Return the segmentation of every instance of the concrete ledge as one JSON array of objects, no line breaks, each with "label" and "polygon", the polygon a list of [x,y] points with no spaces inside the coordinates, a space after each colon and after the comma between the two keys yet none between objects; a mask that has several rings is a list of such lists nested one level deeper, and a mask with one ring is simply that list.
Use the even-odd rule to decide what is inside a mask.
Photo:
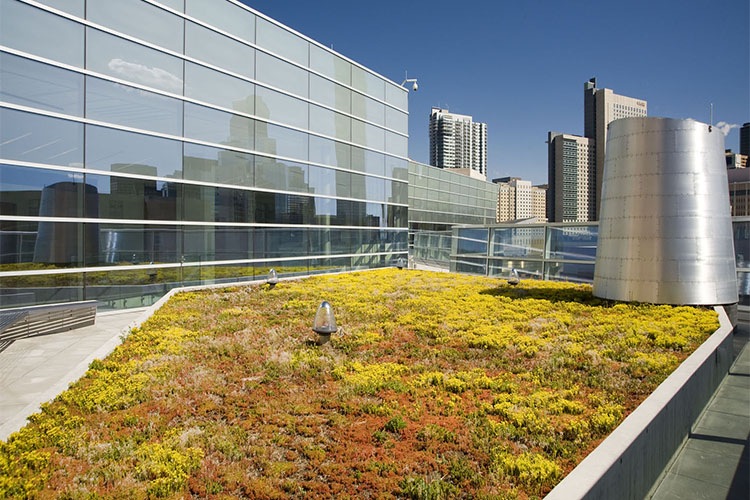
[{"label": "concrete ledge", "polygon": [[689,435],[692,426],[728,371],[733,358],[732,339],[733,328],[723,307],[714,307],[719,316],[720,327],[692,354],[591,453],[546,496],[545,500],[604,499],[611,500],[616,499],[643,500],[674,454]]}]

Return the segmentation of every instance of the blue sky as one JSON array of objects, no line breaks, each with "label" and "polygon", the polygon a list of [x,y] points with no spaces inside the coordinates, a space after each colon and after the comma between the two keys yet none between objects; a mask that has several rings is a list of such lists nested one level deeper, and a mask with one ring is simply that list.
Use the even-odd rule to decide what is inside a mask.
[{"label": "blue sky", "polygon": [[[714,104],[714,121],[740,125],[750,120],[749,82],[750,62],[749,8],[747,0],[652,0],[648,1],[506,0],[455,1],[429,0],[363,2],[354,0],[293,1],[275,0],[242,0],[250,6],[387,77],[401,84],[406,70],[419,80],[419,92],[410,93],[409,152],[412,159],[428,163],[428,118],[431,106],[441,106],[488,124],[488,178],[511,175],[544,184],[547,179],[546,135],[549,130],[577,134],[583,133],[583,83],[596,76],[598,87],[611,88],[617,93],[648,100],[649,115],[709,121],[709,104]],[[731,128],[725,147],[739,150],[738,130]]]}]

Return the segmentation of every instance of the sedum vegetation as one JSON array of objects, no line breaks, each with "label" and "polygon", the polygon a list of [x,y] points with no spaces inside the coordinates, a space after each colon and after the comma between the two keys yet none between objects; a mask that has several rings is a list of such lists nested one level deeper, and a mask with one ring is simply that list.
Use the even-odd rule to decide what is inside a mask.
[{"label": "sedum vegetation", "polygon": [[[92,363],[86,375],[30,419],[29,424],[0,445],[0,498],[126,499],[202,497],[209,498],[448,498],[525,499],[543,496],[662,381],[693,350],[718,326],[715,312],[706,309],[615,303],[594,298],[586,285],[527,281],[513,288],[501,280],[443,273],[384,270],[287,281],[271,289],[265,286],[227,288],[177,294],[104,360]],[[323,298],[333,304],[340,329],[329,344],[317,346],[310,326],[317,307]]]}]

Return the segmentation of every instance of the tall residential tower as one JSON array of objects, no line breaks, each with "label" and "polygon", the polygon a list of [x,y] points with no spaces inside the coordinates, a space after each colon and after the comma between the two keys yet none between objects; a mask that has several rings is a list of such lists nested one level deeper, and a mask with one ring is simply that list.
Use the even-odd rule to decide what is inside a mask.
[{"label": "tall residential tower", "polygon": [[430,149],[430,165],[442,168],[460,169],[461,173],[486,180],[487,168],[487,127],[486,123],[473,122],[472,116],[451,113],[446,109],[432,108],[429,123]]}]

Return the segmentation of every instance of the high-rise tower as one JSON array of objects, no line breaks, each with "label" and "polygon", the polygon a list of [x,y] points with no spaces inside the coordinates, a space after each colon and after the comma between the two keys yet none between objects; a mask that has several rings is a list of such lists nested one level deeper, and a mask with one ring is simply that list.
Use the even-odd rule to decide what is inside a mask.
[{"label": "high-rise tower", "polygon": [[487,127],[486,123],[473,122],[472,116],[451,113],[446,109],[432,108],[429,123],[430,149],[430,164],[439,168],[465,169],[468,174],[486,179],[487,167]]}]

